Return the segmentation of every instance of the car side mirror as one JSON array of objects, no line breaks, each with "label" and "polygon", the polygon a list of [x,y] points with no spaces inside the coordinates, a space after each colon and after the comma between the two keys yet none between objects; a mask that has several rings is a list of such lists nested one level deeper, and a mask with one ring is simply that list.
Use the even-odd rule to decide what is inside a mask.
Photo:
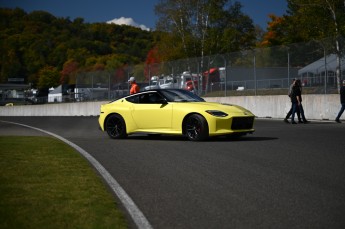
[{"label": "car side mirror", "polygon": [[168,103],[166,99],[162,98],[158,100],[158,103],[163,104],[167,104]]}]

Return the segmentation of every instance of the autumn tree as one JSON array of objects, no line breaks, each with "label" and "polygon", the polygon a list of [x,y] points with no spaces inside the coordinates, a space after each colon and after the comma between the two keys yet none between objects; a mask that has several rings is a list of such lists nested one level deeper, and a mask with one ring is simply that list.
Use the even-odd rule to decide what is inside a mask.
[{"label": "autumn tree", "polygon": [[158,52],[158,48],[157,46],[153,48],[148,52],[147,57],[145,63],[144,76],[145,74],[145,80],[147,81],[151,80],[149,78],[150,75],[157,75],[157,72],[159,72],[159,69],[157,65],[154,64],[159,63],[161,62],[160,57]]},{"label": "autumn tree", "polygon": [[286,32],[287,32],[286,27],[286,21],[284,17],[279,17],[273,14],[270,14],[269,17],[272,21],[268,22],[267,31],[264,33],[263,38],[259,45],[259,47],[265,47],[283,45],[288,43],[286,39],[287,39]]},{"label": "autumn tree", "polygon": [[59,85],[60,76],[60,72],[54,67],[50,66],[46,66],[40,70],[38,74],[39,78],[37,87],[39,88],[37,89],[42,89],[46,88],[55,87]]},{"label": "autumn tree", "polygon": [[72,59],[67,61],[66,61],[63,66],[63,68],[60,75],[60,80],[59,80],[61,84],[75,84],[77,71],[78,71],[78,67],[79,63]]},{"label": "autumn tree", "polygon": [[[6,54],[6,58],[3,58],[1,61],[1,65],[0,63],[1,69],[0,82],[2,83],[6,83],[8,78],[19,78],[20,75],[21,77],[21,73],[22,65],[16,54],[15,50],[8,50]],[[3,76],[7,75],[8,77],[6,78]]]}]

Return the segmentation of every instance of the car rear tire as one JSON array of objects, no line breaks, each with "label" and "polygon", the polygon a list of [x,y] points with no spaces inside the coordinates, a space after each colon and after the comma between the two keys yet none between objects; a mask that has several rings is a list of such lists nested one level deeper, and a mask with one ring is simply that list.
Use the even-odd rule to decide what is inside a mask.
[{"label": "car rear tire", "polygon": [[126,129],[126,125],[124,120],[121,115],[115,114],[111,114],[107,119],[105,125],[107,133],[108,134],[110,138],[117,139],[122,139],[127,137]]},{"label": "car rear tire", "polygon": [[185,125],[185,133],[190,141],[201,141],[206,140],[209,136],[209,132],[208,125],[206,119],[202,116],[198,114],[194,114],[187,117]]}]

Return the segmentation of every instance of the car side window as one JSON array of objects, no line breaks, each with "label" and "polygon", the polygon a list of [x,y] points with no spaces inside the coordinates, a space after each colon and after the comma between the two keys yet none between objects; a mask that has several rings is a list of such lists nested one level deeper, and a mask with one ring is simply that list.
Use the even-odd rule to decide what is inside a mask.
[{"label": "car side window", "polygon": [[145,94],[141,94],[139,97],[139,102],[140,104],[144,104],[148,103],[148,95],[146,92]]},{"label": "car side window", "polygon": [[141,95],[133,95],[135,96],[128,97],[125,99],[129,102],[134,103],[139,103],[139,96]]},{"label": "car side window", "polygon": [[140,104],[156,104],[161,103],[162,99],[162,98],[158,93],[154,92],[150,93],[148,93],[142,94],[140,96]]}]

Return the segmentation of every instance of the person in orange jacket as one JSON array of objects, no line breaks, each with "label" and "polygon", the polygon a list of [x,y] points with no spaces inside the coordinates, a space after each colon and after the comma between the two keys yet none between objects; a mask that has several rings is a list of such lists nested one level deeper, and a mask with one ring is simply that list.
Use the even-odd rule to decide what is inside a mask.
[{"label": "person in orange jacket", "polygon": [[136,82],[135,77],[130,77],[130,79],[128,81],[131,86],[130,90],[130,94],[134,94],[139,92],[140,91],[140,87],[138,86]]}]

